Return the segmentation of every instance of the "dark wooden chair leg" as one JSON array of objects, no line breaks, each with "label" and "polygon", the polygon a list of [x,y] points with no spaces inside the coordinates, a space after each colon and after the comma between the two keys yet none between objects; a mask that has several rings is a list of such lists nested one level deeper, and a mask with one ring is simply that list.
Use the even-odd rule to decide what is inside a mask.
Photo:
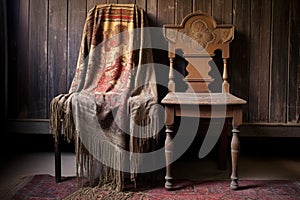
[{"label": "dark wooden chair leg", "polygon": [[228,155],[228,121],[226,118],[225,121],[222,131],[222,132],[219,139],[218,154],[218,168],[221,170],[225,170],[226,168],[227,159]]},{"label": "dark wooden chair leg", "polygon": [[56,183],[62,182],[61,181],[61,135],[60,133],[55,141],[55,179]]},{"label": "dark wooden chair leg", "polygon": [[172,164],[173,155],[174,145],[172,140],[174,136],[173,127],[173,125],[166,125],[166,132],[165,149],[166,167],[166,173],[165,180],[166,180],[165,184],[165,188],[168,190],[172,190],[174,186],[173,183],[172,165],[171,162]]},{"label": "dark wooden chair leg", "polygon": [[238,189],[238,177],[237,173],[238,163],[240,149],[239,132],[238,128],[237,126],[233,126],[232,134],[231,149],[232,168],[231,181],[230,188],[234,190]]}]

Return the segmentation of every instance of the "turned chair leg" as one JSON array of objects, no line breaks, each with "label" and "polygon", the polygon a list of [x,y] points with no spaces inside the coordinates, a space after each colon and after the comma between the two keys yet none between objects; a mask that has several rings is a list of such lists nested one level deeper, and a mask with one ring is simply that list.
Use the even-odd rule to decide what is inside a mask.
[{"label": "turned chair leg", "polygon": [[234,190],[236,190],[238,187],[238,176],[237,172],[238,166],[238,162],[240,149],[239,132],[240,132],[237,127],[233,127],[232,133],[231,150],[232,168],[231,181],[230,188]]},{"label": "turned chair leg", "polygon": [[167,190],[171,190],[173,187],[173,182],[172,169],[171,165],[173,157],[173,151],[174,145],[172,140],[174,136],[173,127],[173,126],[166,125],[166,132],[165,149],[166,167],[166,174],[165,178],[166,182],[165,183],[165,187]]}]

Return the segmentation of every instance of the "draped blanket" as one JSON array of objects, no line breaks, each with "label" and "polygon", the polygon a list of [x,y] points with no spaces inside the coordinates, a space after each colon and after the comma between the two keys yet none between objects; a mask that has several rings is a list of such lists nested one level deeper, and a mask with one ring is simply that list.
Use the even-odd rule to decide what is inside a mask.
[{"label": "draped blanket", "polygon": [[147,20],[142,9],[133,4],[106,4],[96,6],[89,11],[84,27],[76,71],[68,93],[56,95],[50,103],[50,129],[56,140],[62,129],[68,142],[75,141],[76,147],[76,168],[78,177],[88,177],[91,181],[99,176],[101,182],[109,181],[114,183],[117,190],[122,190],[124,186],[124,172],[130,172],[133,182],[142,164],[143,157],[139,153],[151,151],[150,143],[158,139],[159,127],[156,80],[151,49],[144,47],[149,45],[149,36],[145,30],[147,26]]}]

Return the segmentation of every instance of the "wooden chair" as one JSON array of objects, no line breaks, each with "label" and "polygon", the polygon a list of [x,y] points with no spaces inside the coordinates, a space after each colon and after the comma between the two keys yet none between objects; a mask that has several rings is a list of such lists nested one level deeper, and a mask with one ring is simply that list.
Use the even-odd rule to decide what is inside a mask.
[{"label": "wooden chair", "polygon": [[[242,106],[248,102],[231,94],[230,93],[230,86],[228,82],[227,61],[230,56],[229,46],[234,37],[234,25],[217,25],[213,17],[205,13],[199,12],[195,12],[186,16],[183,20],[180,25],[164,25],[164,36],[168,43],[168,55],[170,62],[170,66],[168,87],[169,91],[167,95],[162,99],[162,103],[165,107],[165,121],[166,131],[165,150],[166,164],[165,189],[174,189],[173,177],[171,169],[175,145],[173,140],[175,136],[174,125],[174,120],[176,116],[207,118],[212,119],[216,118],[221,119],[225,122],[232,119],[231,161],[232,171],[230,189],[238,189],[238,179],[237,170],[240,145],[239,140],[239,132],[238,128],[242,123]],[[174,69],[176,65],[177,50],[182,51],[182,56],[188,63],[186,69],[188,73],[184,80],[187,85],[187,90],[183,92],[176,91],[175,86],[175,75]],[[213,59],[218,51],[221,51],[222,74],[220,77],[220,90],[215,92],[210,86],[218,83],[217,79],[211,76],[213,69]],[[222,137],[229,138],[225,128],[223,129]]]}]

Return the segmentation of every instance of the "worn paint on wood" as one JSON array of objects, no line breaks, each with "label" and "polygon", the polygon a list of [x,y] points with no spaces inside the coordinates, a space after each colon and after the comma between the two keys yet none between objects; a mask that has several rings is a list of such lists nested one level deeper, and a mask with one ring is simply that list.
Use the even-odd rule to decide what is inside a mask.
[{"label": "worn paint on wood", "polygon": [[[239,1],[235,1],[233,7],[234,12],[233,19],[233,24],[235,27],[235,34],[234,39],[232,43],[231,50],[231,54],[229,62],[231,89],[232,93],[241,97],[241,98],[248,99],[249,91],[248,84],[249,86],[249,71],[250,51],[250,47],[251,43],[250,38],[250,1],[244,2]],[[243,118],[246,122],[248,118],[248,108],[249,104],[244,106]],[[228,13],[225,10],[224,13]],[[229,21],[226,22],[229,23]]]},{"label": "worn paint on wood", "polygon": [[[48,55],[48,34],[47,36],[49,26],[48,21],[48,1],[44,0],[32,0],[30,1],[29,36],[29,71],[28,78],[29,82],[28,99],[28,118],[48,118],[47,111],[49,106],[48,97],[48,61],[47,63]],[[63,55],[56,55],[60,57]],[[59,85],[60,83],[56,83]]]},{"label": "worn paint on wood", "polygon": [[67,42],[68,48],[67,53],[68,51],[67,62],[67,88],[69,88],[75,73],[75,71],[77,64],[77,58],[78,58],[81,41],[81,38],[87,11],[86,10],[86,2],[84,1],[77,1],[69,0],[68,9],[68,33],[67,38],[68,38]]},{"label": "worn paint on wood", "polygon": [[266,122],[268,121],[269,107],[269,92],[270,61],[269,57],[271,46],[270,47],[271,21],[271,2],[268,0],[253,0],[251,3],[251,20],[250,24],[251,28],[251,34],[250,36],[251,40],[250,53],[249,58],[251,71],[249,71],[249,103],[249,121],[256,122],[254,121]]},{"label": "worn paint on wood", "polygon": [[287,98],[288,70],[288,50],[289,42],[288,44],[289,28],[289,5],[284,1],[274,0],[272,6],[272,18],[271,27],[272,34],[271,43],[271,61],[270,80],[270,85],[269,96],[270,94],[269,103],[270,107],[269,114],[269,122],[286,122],[287,106]]},{"label": "worn paint on wood", "polygon": [[67,12],[64,11],[67,10],[67,0],[53,0],[49,2],[49,17],[48,40],[47,60],[48,64],[48,90],[47,103],[50,102],[53,97],[61,93],[65,93],[67,90],[67,57],[68,53],[67,42]]}]

